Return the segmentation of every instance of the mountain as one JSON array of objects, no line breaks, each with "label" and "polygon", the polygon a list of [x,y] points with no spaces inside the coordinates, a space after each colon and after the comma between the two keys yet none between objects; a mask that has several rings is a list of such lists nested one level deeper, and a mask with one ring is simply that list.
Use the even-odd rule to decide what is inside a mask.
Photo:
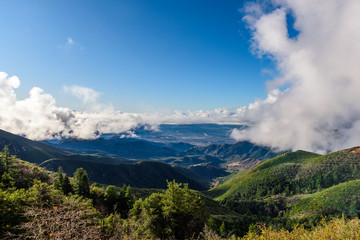
[{"label": "mountain", "polygon": [[167,143],[166,146],[168,148],[181,152],[189,150],[189,149],[194,147],[196,145],[188,144],[190,143],[178,142],[170,142],[172,143]]},{"label": "mountain", "polygon": [[125,138],[113,137],[108,139],[100,138],[93,140],[65,139],[54,144],[52,146],[74,153],[87,154],[96,154],[104,156],[119,157],[129,158],[134,159],[148,159],[161,157],[168,156],[177,156],[177,151],[171,148],[166,147],[165,144],[151,142],[143,140],[130,138]]},{"label": "mountain", "polygon": [[38,164],[48,159],[53,158],[59,158],[64,157],[69,154],[57,148],[52,147],[39,142],[33,141],[10,133],[2,130],[0,130],[0,147],[2,150],[6,144],[9,149],[10,154],[15,155],[21,159],[29,162],[38,163]]},{"label": "mountain", "polygon": [[269,195],[282,193],[286,190],[295,193],[293,194],[300,192],[300,186],[302,188],[307,186],[312,189],[315,179],[312,177],[316,172],[320,178],[320,174],[326,174],[321,170],[325,169],[324,166],[329,166],[329,160],[327,160],[325,165],[319,163],[315,164],[309,160],[314,161],[319,158],[332,159],[332,156],[338,155],[342,155],[343,151],[336,154],[321,156],[314,153],[303,151],[295,151],[297,152],[286,153],[271,159],[267,160],[253,168],[248,170],[239,172],[228,178],[229,179],[219,186],[209,191],[210,195],[220,200],[231,199],[235,200],[248,199],[252,199]]},{"label": "mountain", "polygon": [[281,153],[274,151],[268,147],[259,146],[254,144],[247,141],[243,141],[232,144],[226,144],[218,145],[214,144],[204,147],[200,147],[196,146],[184,152],[183,155],[207,155],[219,158],[227,162],[226,168],[233,170],[240,170],[247,169],[256,165],[262,161],[266,159],[273,158]]},{"label": "mountain", "polygon": [[352,216],[360,207],[359,197],[360,193],[360,146],[324,155],[303,151],[289,152],[263,162],[253,168],[235,173],[224,178],[221,184],[207,191],[208,195],[244,217],[243,221],[236,223],[245,226],[260,222],[284,227],[291,230],[295,225],[303,225],[309,228],[322,222],[326,217]]},{"label": "mountain", "polygon": [[231,132],[235,129],[244,129],[245,126],[238,125],[216,124],[202,123],[204,124],[161,124],[156,128],[149,126],[142,126],[135,129],[129,134],[107,134],[103,137],[112,136],[116,136],[125,137],[132,136],[136,135],[139,139],[141,139],[153,142],[172,143],[182,142],[190,144],[195,145],[205,146],[211,144],[222,144],[226,143],[231,144],[236,142],[231,136]]},{"label": "mountain", "polygon": [[289,214],[292,216],[299,216],[306,213],[311,212],[312,214],[324,212],[324,210],[328,210],[337,211],[341,213],[345,213],[352,214],[357,212],[359,208],[360,204],[360,179],[356,179],[358,180],[353,180],[342,183],[312,194],[298,196],[292,200],[296,203],[294,203]]},{"label": "mountain", "polygon": [[[305,194],[316,194],[312,196],[318,199],[322,199],[323,194],[331,195],[334,191],[330,189],[331,187],[351,181],[360,179],[360,148],[356,147],[324,155],[319,155],[311,152],[301,151],[286,153],[272,159],[267,160],[251,169],[234,174],[226,177],[224,183],[208,191],[208,194],[218,200],[231,205],[246,201],[256,201],[265,199],[274,196],[285,196],[289,203],[300,200],[296,198],[290,199],[294,196],[302,196]],[[360,200],[358,206],[360,208]],[[324,193],[320,194],[321,190]]]},{"label": "mountain", "polygon": [[57,170],[59,166],[62,166],[65,173],[71,175],[80,167],[86,170],[91,180],[99,183],[115,185],[118,186],[129,185],[133,187],[150,188],[166,188],[167,184],[167,181],[175,180],[177,182],[188,183],[190,188],[198,190],[205,190],[208,186],[200,184],[197,180],[190,177],[191,173],[186,169],[155,161],[144,161],[133,163],[108,164],[99,162],[93,162],[85,161],[69,157],[64,159],[53,159],[43,162],[41,166],[53,171]]},{"label": "mountain", "polygon": [[224,161],[216,157],[211,156],[207,155],[200,155],[196,156],[191,156],[177,157],[173,157],[163,158],[159,160],[170,164],[174,164],[185,167],[193,166],[198,165],[218,167],[220,167],[220,165],[224,163]]},{"label": "mountain", "polygon": [[204,185],[208,187],[209,183],[213,185],[213,180],[222,177],[229,175],[229,172],[222,168],[219,168],[208,165],[195,165],[187,168],[186,174],[195,179]]},{"label": "mountain", "polygon": [[[205,179],[212,180],[207,176],[203,176],[204,171],[193,171],[186,169],[159,162],[145,162],[137,163],[137,161],[129,160],[125,158],[116,158],[100,155],[78,154],[72,154],[57,148],[0,130],[0,147],[8,146],[10,153],[25,161],[35,163],[50,170],[56,171],[61,165],[68,174],[73,174],[77,168],[81,167],[88,171],[90,180],[102,183],[122,186],[124,183],[139,187],[166,188],[166,180],[171,180],[175,179],[178,182],[186,182],[194,189],[205,190],[210,182],[206,182]],[[152,154],[171,153],[175,151],[164,147],[163,144],[156,145],[145,141],[129,140],[124,141],[120,139],[111,142],[124,143],[123,146],[132,146],[127,151],[136,155],[137,153],[135,146],[143,146],[143,151],[137,154],[144,154],[145,150],[151,152],[151,149],[158,149]],[[101,138],[97,141],[93,141],[75,140],[73,139],[68,141],[64,140],[67,144],[71,144],[75,142],[76,146],[91,147],[93,143],[95,147],[100,142],[100,146],[107,146],[103,143],[110,143]],[[224,170],[213,170],[211,176],[224,176]],[[114,149],[114,145],[111,143],[108,149]],[[201,178],[199,180],[193,179],[197,177]],[[126,151],[125,148],[120,151]]]},{"label": "mountain", "polygon": [[266,159],[274,157],[278,155],[278,153],[272,151],[269,147],[265,147],[253,144],[247,141],[242,141],[234,144],[226,144],[218,145],[214,144],[204,147],[195,147],[188,150],[185,154],[204,154],[222,158],[227,158],[232,157],[235,155],[240,157],[240,159],[252,158],[256,158],[260,160]]},{"label": "mountain", "polygon": [[205,164],[230,170],[234,170],[247,169],[258,164],[265,159],[271,158],[281,153],[273,151],[270,148],[256,145],[249,142],[240,142],[233,144],[225,144],[219,145],[213,144],[206,147],[196,146],[183,142],[173,143],[168,143],[150,142],[145,140],[130,138],[121,138],[117,136],[108,137],[104,138],[100,138],[93,140],[65,139],[54,144],[52,146],[74,153],[83,154],[95,154],[100,156],[119,157],[132,159],[147,160],[145,159],[158,160],[172,164],[176,164],[180,166],[189,166],[199,164]]}]

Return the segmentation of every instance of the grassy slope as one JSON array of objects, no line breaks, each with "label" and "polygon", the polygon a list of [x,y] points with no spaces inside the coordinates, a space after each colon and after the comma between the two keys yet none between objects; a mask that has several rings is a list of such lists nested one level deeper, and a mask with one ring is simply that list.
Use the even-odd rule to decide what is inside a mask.
[{"label": "grassy slope", "polygon": [[357,211],[360,204],[360,180],[358,179],[339,184],[315,193],[296,197],[295,200],[296,203],[291,206],[290,216],[300,216],[301,214],[318,212],[326,209],[330,209],[345,213],[353,213]]},{"label": "grassy slope", "polygon": [[[290,153],[286,153],[264,162],[251,169],[244,171],[242,171],[229,177],[227,181],[215,188],[209,190],[208,194],[218,200],[222,200],[226,198],[237,194],[242,191],[250,191],[260,185],[268,184],[269,188],[274,180],[275,180],[270,171],[274,168],[280,165],[292,163],[299,163],[312,158],[320,156],[314,153],[302,151],[297,151]],[[250,186],[253,189],[249,189]]]},{"label": "grassy slope", "polygon": [[317,154],[301,151],[287,153],[266,161],[251,169],[226,177],[227,181],[206,193],[246,218],[238,223],[246,225],[242,234],[247,231],[250,224],[259,222],[281,226],[290,229],[299,224],[309,227],[320,223],[324,216],[340,216],[355,213],[360,207],[360,166],[360,148],[353,150],[345,150],[322,156]]}]

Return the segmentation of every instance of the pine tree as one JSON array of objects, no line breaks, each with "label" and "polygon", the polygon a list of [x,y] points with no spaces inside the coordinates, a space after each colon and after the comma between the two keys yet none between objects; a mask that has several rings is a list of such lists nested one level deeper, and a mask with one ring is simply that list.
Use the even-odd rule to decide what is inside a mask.
[{"label": "pine tree", "polygon": [[90,192],[89,181],[87,173],[83,168],[78,168],[74,174],[74,190],[75,194],[82,196],[88,197],[90,196]]},{"label": "pine tree", "polygon": [[54,179],[53,184],[55,189],[59,190],[63,190],[62,187],[64,180],[63,174],[63,170],[61,166],[58,168],[58,172],[56,173],[56,177]]},{"label": "pine tree", "polygon": [[125,198],[127,203],[128,209],[132,209],[133,205],[135,201],[134,197],[132,193],[131,188],[132,187],[128,186],[125,193]]},{"label": "pine tree", "polygon": [[8,146],[6,144],[1,155],[1,170],[4,172],[9,173],[9,172],[13,165],[14,161],[14,156],[11,156],[9,152]]},{"label": "pine tree", "polygon": [[65,195],[69,195],[68,194],[73,192],[73,189],[68,176],[66,175],[65,175],[62,186],[62,190]]}]

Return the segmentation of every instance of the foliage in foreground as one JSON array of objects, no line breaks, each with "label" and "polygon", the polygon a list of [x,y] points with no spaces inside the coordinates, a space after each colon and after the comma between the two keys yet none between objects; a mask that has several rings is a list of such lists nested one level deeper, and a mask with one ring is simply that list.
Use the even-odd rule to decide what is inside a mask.
[{"label": "foliage in foreground", "polygon": [[[357,210],[360,187],[360,180],[349,181],[320,191],[312,194],[300,195],[287,199],[285,195],[280,195],[257,199],[245,199],[231,203],[232,209],[237,211],[236,215],[219,208],[217,214],[209,218],[204,205],[197,192],[190,190],[188,186],[168,181],[168,189],[162,192],[154,191],[135,202],[135,196],[132,192],[130,187],[125,186],[121,189],[114,186],[108,186],[90,185],[86,171],[79,169],[73,178],[69,178],[61,169],[56,173],[50,172],[9,155],[6,149],[0,154],[0,239],[143,239],[304,239],[360,239],[360,219],[345,220],[346,216],[350,218],[360,214]],[[342,218],[332,220],[327,223],[325,219],[319,224],[323,216],[332,217],[342,213],[347,214]],[[296,215],[306,216],[306,222],[297,221]],[[316,213],[316,220],[309,224],[310,214]],[[327,216],[323,211],[330,206],[333,212]],[[285,200],[293,200],[289,209]],[[266,225],[249,225],[257,222],[266,223]],[[207,200],[207,206],[212,201]]]},{"label": "foliage in foreground", "polygon": [[90,184],[85,170],[79,169],[74,173],[74,178],[70,179],[61,169],[56,173],[50,172],[20,160],[14,156],[10,156],[6,148],[0,154],[0,238],[5,239],[151,239],[185,239],[197,237],[202,230],[208,217],[203,202],[195,191],[190,190],[188,186],[168,181],[168,189],[160,193],[154,193],[143,200],[139,199],[136,203],[130,187],[125,186],[121,189],[114,186],[101,187],[93,185],[90,191]]},{"label": "foliage in foreground", "polygon": [[310,239],[314,240],[337,239],[360,239],[360,221],[358,218],[350,220],[346,220],[343,218],[338,219],[334,219],[328,223],[324,222],[320,225],[316,227],[311,230],[306,229],[303,227],[296,227],[290,232],[284,229],[276,230],[270,227],[261,226],[255,231],[251,232],[246,236],[241,239],[248,240],[256,239],[263,240],[261,239],[284,240],[304,240]]},{"label": "foliage in foreground", "polygon": [[223,238],[218,235],[208,228],[205,228],[202,234],[202,238],[209,240],[311,240],[326,240],[330,239],[334,240],[343,239],[343,240],[360,239],[360,219],[356,218],[355,219],[347,220],[343,218],[336,218],[332,220],[327,222],[325,220],[319,225],[311,229],[307,229],[302,226],[297,226],[291,231],[286,230],[282,228],[281,229],[277,229],[273,227],[267,227],[264,225],[260,225],[254,226],[247,235],[241,238],[239,237],[231,236],[227,238]]}]

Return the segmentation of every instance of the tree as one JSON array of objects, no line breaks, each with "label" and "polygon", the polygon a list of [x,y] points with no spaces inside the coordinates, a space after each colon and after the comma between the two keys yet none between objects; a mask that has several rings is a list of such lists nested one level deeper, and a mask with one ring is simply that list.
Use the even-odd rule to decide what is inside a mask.
[{"label": "tree", "polygon": [[126,184],[125,183],[120,191],[120,192],[117,203],[117,210],[120,214],[122,218],[127,218],[129,213],[130,209],[132,209],[134,203],[134,199],[130,186],[126,186]]},{"label": "tree", "polygon": [[151,237],[157,237],[155,238],[165,239],[171,236],[171,230],[169,226],[169,223],[165,217],[163,209],[164,207],[163,198],[163,194],[159,193],[154,193],[144,200],[142,208],[142,215],[144,222],[144,226],[147,231]]},{"label": "tree", "polygon": [[63,169],[61,166],[58,169],[58,173],[57,171],[56,176],[53,181],[54,188],[61,191],[66,195],[72,192],[73,192],[72,186],[71,186],[69,178],[65,173],[65,177],[64,174]]},{"label": "tree", "polygon": [[114,185],[110,185],[106,188],[105,192],[104,197],[105,195],[105,202],[106,202],[108,206],[113,207],[115,206],[118,199],[119,195],[117,191],[117,189]]},{"label": "tree", "polygon": [[[208,217],[208,215],[204,207],[203,201],[200,198],[195,192],[189,189],[187,184],[184,185],[174,182],[168,182],[168,189],[162,193],[155,193],[146,198],[141,207],[142,211],[137,213],[140,214],[145,228],[151,236],[155,238],[166,239],[170,238],[179,239],[186,239],[196,237],[202,230]],[[136,202],[134,206],[138,207],[138,202]]]},{"label": "tree", "polygon": [[131,190],[131,188],[129,185],[126,189],[125,193],[125,197],[128,208],[128,212],[131,208],[132,210],[133,205],[135,201],[133,194]]},{"label": "tree", "polygon": [[0,173],[4,172],[9,173],[9,172],[13,165],[14,161],[14,156],[10,155],[9,150],[7,145],[6,144],[1,155]]},{"label": "tree", "polygon": [[63,172],[63,168],[61,166],[58,168],[58,172],[56,173],[56,177],[54,178],[53,183],[55,189],[63,191],[62,190],[62,186],[64,181]]},{"label": "tree", "polygon": [[168,189],[165,191],[163,200],[164,204],[164,214],[170,223],[170,227],[175,238],[176,239],[181,239],[190,238],[197,235],[201,232],[208,217],[205,210],[203,201],[201,199],[197,194],[189,189],[187,184],[184,185],[182,189],[182,183],[179,184],[174,181],[172,182],[168,182]]},{"label": "tree", "polygon": [[62,187],[61,187],[64,194],[67,195],[68,195],[68,194],[73,192],[73,189],[68,176],[66,174],[63,180]]},{"label": "tree", "polygon": [[90,196],[90,192],[89,181],[87,173],[83,168],[78,168],[74,174],[74,190],[75,194],[82,196],[88,197]]}]

